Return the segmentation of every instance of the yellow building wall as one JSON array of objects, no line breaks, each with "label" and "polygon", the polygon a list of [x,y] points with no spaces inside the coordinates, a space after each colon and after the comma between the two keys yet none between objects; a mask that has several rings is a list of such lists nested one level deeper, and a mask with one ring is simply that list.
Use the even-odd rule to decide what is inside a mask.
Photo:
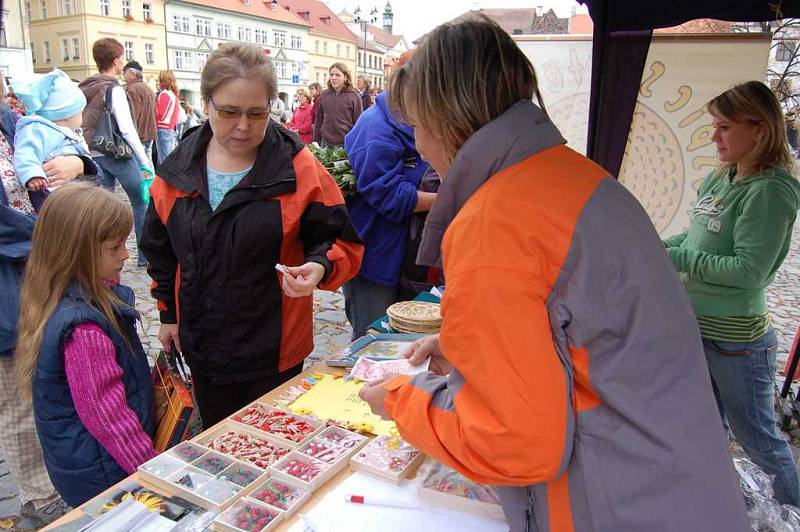
[{"label": "yellow building wall", "polygon": [[[309,83],[318,82],[324,87],[327,83],[329,67],[336,62],[344,63],[350,71],[354,84],[356,74],[357,44],[353,42],[340,40],[316,34],[312,32],[307,39],[309,68]],[[348,59],[347,55],[347,46],[351,52]],[[339,54],[337,57],[337,43],[339,47]],[[325,53],[326,47],[327,43],[327,53]]]},{"label": "yellow building wall", "polygon": [[[123,44],[127,41],[133,43],[133,58],[143,66],[145,79],[153,86],[159,71],[167,68],[164,1],[131,0],[131,15],[134,19],[129,21],[123,17],[121,2],[109,1],[109,16],[101,14],[99,1],[76,1],[79,13],[68,16],[59,16],[59,1],[47,0],[47,18],[41,19],[38,2],[33,2],[33,18],[30,24],[30,38],[36,50],[35,72],[47,72],[55,66],[79,81],[97,72],[90,49],[96,40],[108,37],[115,38]],[[77,35],[80,41],[79,59],[75,60],[71,50],[68,60],[64,60],[61,47],[61,38],[71,38]],[[49,41],[51,49],[51,63],[44,61],[43,41]],[[144,20],[143,3],[150,3],[152,23]],[[148,62],[145,50],[145,43],[153,44],[152,62]]]}]

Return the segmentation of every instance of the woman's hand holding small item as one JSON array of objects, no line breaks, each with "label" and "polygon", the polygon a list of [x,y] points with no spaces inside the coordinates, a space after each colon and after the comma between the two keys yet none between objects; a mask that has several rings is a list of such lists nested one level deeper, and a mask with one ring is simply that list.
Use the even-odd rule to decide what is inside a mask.
[{"label": "woman's hand holding small item", "polygon": [[314,290],[325,274],[325,267],[321,264],[314,262],[309,262],[297,267],[285,267],[285,270],[281,270],[282,274],[282,286],[284,293],[290,297],[303,297],[312,295]]}]

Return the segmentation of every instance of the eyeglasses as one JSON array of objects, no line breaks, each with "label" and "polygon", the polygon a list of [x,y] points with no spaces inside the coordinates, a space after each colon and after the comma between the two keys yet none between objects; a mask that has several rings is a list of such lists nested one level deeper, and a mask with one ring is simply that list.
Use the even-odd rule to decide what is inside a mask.
[{"label": "eyeglasses", "polygon": [[211,97],[210,100],[217,114],[218,118],[225,120],[239,119],[241,115],[246,115],[247,119],[251,121],[263,121],[268,119],[269,115],[269,110],[247,111],[243,111],[231,109],[220,109]]}]

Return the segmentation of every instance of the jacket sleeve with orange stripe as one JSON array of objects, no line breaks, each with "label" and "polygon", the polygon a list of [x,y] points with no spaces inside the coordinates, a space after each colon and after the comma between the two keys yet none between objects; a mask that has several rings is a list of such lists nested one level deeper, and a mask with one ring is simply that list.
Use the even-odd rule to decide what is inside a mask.
[{"label": "jacket sleeve with orange stripe", "polygon": [[302,188],[307,188],[310,182],[309,196],[300,221],[299,238],[303,243],[306,262],[316,262],[325,266],[325,274],[318,287],[325,290],[335,290],[358,273],[363,255],[364,247],[347,211],[341,192],[333,178],[307,149],[303,149],[294,162],[297,179],[305,182]]},{"label": "jacket sleeve with orange stripe", "polygon": [[149,261],[148,273],[152,279],[151,288],[151,293],[157,304],[162,324],[177,324],[177,310],[175,298],[175,283],[179,262],[172,248],[171,242],[166,227],[166,223],[175,200],[174,194],[170,194],[169,186],[158,175],[151,186],[151,201],[147,209],[141,237],[140,247]]},{"label": "jacket sleeve with orange stripe", "polygon": [[573,421],[568,399],[567,378],[554,345],[546,304],[549,289],[531,273],[509,267],[481,267],[449,277],[442,304],[443,324],[439,339],[442,351],[455,368],[447,378],[425,373],[412,377],[397,377],[383,385],[388,391],[384,403],[403,437],[422,451],[480,483],[506,485],[528,485],[550,480],[565,470],[571,451]]}]

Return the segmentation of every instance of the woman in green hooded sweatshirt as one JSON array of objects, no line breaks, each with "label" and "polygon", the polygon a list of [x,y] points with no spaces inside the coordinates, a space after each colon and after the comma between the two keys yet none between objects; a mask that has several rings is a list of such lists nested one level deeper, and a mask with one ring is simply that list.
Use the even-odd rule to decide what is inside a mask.
[{"label": "woman in green hooded sweatshirt", "polygon": [[700,187],[688,230],[667,240],[665,245],[684,281],[697,317],[719,408],[723,418],[750,458],[774,477],[775,495],[780,502],[800,506],[800,490],[797,473],[789,445],[777,430],[774,407],[777,340],[766,304],[765,291],[787,254],[800,201],[800,185],[792,174],[794,166],[787,140],[785,124],[780,105],[771,90],[761,82],[751,81],[736,86],[711,100],[706,107],[713,118],[713,137],[722,166],[708,175]]}]

